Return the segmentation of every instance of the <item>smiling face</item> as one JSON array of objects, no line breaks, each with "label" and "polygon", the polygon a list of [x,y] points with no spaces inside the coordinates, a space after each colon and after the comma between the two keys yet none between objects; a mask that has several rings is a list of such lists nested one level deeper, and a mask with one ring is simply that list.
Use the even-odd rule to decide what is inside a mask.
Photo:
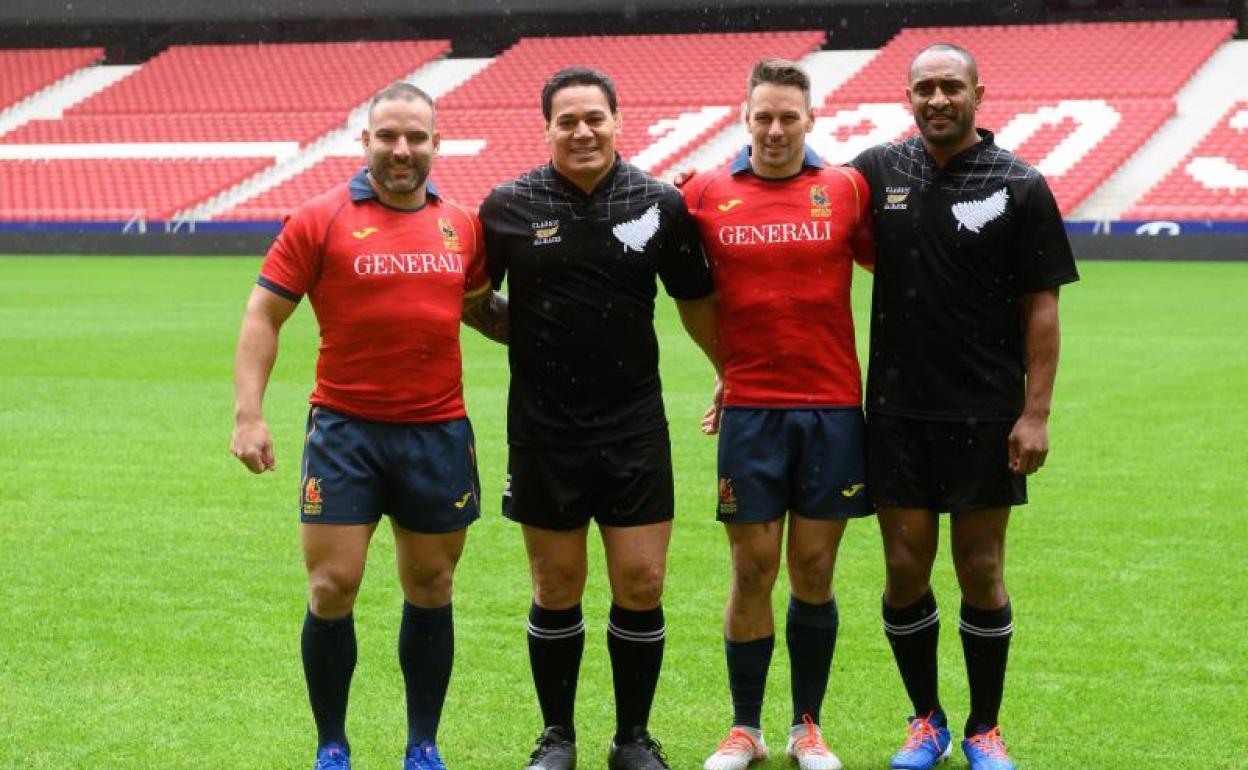
[{"label": "smiling face", "polygon": [[401,208],[413,208],[424,204],[425,196],[425,184],[441,138],[434,129],[433,108],[421,99],[387,99],[376,104],[370,114],[369,125],[361,136],[366,155],[370,181],[380,200],[389,205]]},{"label": "smiling face", "polygon": [[807,102],[807,95],[797,86],[772,83],[761,83],[752,89],[747,104],[745,123],[751,138],[752,147],[750,163],[755,175],[766,178],[782,178],[792,176],[801,170],[805,152],[805,137],[812,129],[814,121],[813,112]]},{"label": "smiling face", "polygon": [[615,140],[621,124],[618,113],[612,112],[604,91],[596,85],[577,84],[561,88],[553,94],[551,101],[551,113],[546,129],[546,137],[555,169],[588,193],[607,175],[615,160]]},{"label": "smiling face", "polygon": [[970,61],[956,51],[937,48],[925,51],[915,58],[911,66],[909,83],[906,92],[915,120],[928,150],[938,161],[949,158],[979,141],[975,128],[975,114],[985,89],[979,84]]}]

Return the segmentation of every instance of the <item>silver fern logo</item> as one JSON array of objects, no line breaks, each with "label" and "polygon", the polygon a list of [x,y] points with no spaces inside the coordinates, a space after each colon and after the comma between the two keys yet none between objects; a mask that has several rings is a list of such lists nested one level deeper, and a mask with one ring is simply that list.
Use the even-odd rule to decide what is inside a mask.
[{"label": "silver fern logo", "polygon": [[641,253],[649,241],[658,231],[660,224],[660,215],[658,203],[651,205],[640,217],[616,225],[612,231],[615,236],[625,247],[626,252],[630,250]]},{"label": "silver fern logo", "polygon": [[959,224],[959,230],[964,228],[978,234],[985,225],[999,217],[1005,212],[1008,199],[1008,190],[1004,188],[984,199],[961,202],[952,206],[952,212]]}]

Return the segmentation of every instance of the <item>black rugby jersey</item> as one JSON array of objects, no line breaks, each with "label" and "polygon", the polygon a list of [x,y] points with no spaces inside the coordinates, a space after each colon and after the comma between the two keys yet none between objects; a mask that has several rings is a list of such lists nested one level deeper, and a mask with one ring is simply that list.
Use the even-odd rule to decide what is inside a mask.
[{"label": "black rugby jersey", "polygon": [[1015,419],[1022,411],[1025,392],[1024,340],[1021,325],[1021,296],[1079,280],[1060,212],[1045,180],[1036,169],[994,143],[993,133],[979,128],[980,142],[951,159],[943,170],[929,156],[920,137],[867,149],[850,164],[864,174],[871,188],[876,249],[866,407],[869,412],[927,419]]},{"label": "black rugby jersey", "polygon": [[484,229],[488,269],[496,289],[507,275],[510,322],[509,358],[512,375],[508,408],[509,443],[519,446],[557,446],[597,444],[666,427],[658,369],[658,346],[653,326],[657,274],[669,295],[679,300],[708,297],[713,287],[696,226],[675,188],[618,159],[606,178],[588,195],[547,163],[494,190],[483,203],[479,214]]}]

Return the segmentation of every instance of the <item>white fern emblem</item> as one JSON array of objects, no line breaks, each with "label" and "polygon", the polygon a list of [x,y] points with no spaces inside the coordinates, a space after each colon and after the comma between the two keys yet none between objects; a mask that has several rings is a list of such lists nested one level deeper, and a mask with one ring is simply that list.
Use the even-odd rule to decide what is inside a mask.
[{"label": "white fern emblem", "polygon": [[1007,189],[1003,188],[987,198],[980,200],[966,201],[952,205],[952,212],[959,224],[959,229],[964,228],[978,234],[984,226],[1000,216],[1005,212],[1008,199]]},{"label": "white fern emblem", "polygon": [[657,203],[651,205],[640,217],[618,224],[613,228],[612,232],[625,247],[626,252],[630,250],[642,252],[649,241],[659,230],[660,222],[660,211]]}]

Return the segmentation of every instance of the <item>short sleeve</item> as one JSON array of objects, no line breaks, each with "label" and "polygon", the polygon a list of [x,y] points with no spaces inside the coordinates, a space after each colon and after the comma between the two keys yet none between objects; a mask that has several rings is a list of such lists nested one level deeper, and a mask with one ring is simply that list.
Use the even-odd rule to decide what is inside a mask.
[{"label": "short sleeve", "polygon": [[474,297],[487,292],[492,286],[487,272],[483,233],[479,218],[471,213],[465,212],[470,222],[472,237],[471,251],[468,255],[468,263],[465,273],[465,296]]},{"label": "short sleeve", "polygon": [[1032,293],[1047,290],[1079,279],[1072,251],[1059,208],[1044,178],[1038,174],[1028,180],[1022,197],[1016,271],[1017,288],[1020,293]]},{"label": "short sleeve", "polygon": [[301,209],[286,218],[282,228],[267,254],[261,269],[257,284],[285,298],[296,302],[311,290],[320,271],[320,265],[323,254],[323,235],[316,223],[316,218],[306,209]]},{"label": "short sleeve", "polygon": [[853,187],[856,204],[856,219],[850,234],[850,241],[854,261],[871,270],[875,261],[875,243],[872,222],[872,208],[870,187],[862,173],[852,166],[842,167]]},{"label": "short sleeve", "polygon": [[501,204],[496,190],[487,197],[480,207],[478,224],[481,227],[485,269],[492,286],[496,290],[501,289],[508,267],[505,240],[500,232],[499,221]]},{"label": "short sleeve", "polygon": [[658,273],[668,295],[679,300],[692,300],[704,298],[712,293],[714,288],[698,225],[686,207],[684,199],[673,187],[670,196],[665,197],[665,212],[670,218],[668,222],[669,231],[664,241],[664,247],[659,256]]}]

